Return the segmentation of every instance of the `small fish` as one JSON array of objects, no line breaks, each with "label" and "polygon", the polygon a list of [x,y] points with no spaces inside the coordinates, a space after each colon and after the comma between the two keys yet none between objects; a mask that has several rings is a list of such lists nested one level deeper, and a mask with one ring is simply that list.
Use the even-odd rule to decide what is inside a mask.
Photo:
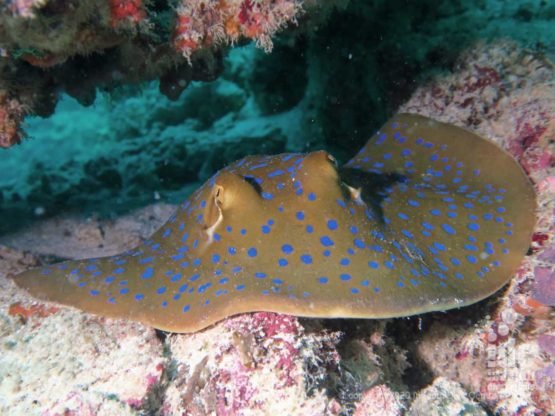
[{"label": "small fish", "polygon": [[246,157],[219,171],[178,208],[177,212],[149,240],[137,248],[115,256],[59,263],[26,272],[14,278],[17,284],[39,299],[72,306],[100,315],[139,321],[165,331],[194,332],[232,315],[254,311],[269,311],[309,317],[378,318],[398,317],[465,306],[493,294],[510,280],[528,249],[535,220],[535,196],[533,187],[519,165],[505,151],[469,131],[416,115],[400,114],[384,125],[352,160],[339,169],[334,158],[325,152]]}]

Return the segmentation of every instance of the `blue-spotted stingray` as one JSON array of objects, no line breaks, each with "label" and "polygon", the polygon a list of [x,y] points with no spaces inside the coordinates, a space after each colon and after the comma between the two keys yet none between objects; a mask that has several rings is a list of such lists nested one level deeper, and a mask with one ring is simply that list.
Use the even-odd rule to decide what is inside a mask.
[{"label": "blue-spotted stingray", "polygon": [[194,193],[150,239],[137,248],[115,256],[77,261],[68,261],[25,272],[14,279],[16,283],[37,298],[71,306],[100,315],[139,321],[160,329],[177,332],[194,332],[232,315],[253,311],[269,311],[309,317],[383,318],[405,316],[469,305],[491,295],[509,281],[528,249],[535,220],[535,196],[533,187],[516,161],[496,145],[464,129],[415,115],[399,114],[383,126],[354,158],[339,169],[333,157],[325,152],[245,157],[218,172]]}]

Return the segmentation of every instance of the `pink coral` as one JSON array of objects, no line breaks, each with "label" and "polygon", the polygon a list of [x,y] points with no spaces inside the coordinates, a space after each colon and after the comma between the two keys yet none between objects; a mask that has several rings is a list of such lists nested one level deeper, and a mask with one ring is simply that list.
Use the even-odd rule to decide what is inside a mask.
[{"label": "pink coral", "polygon": [[113,27],[117,26],[120,22],[126,22],[137,23],[145,19],[146,13],[143,7],[142,0],[109,0],[110,13],[111,17],[111,23]]},{"label": "pink coral", "polygon": [[274,1],[260,0],[207,0],[183,0],[177,10],[177,16],[173,39],[174,47],[189,60],[192,53],[201,48],[236,42],[242,37],[255,40],[257,45],[270,52],[273,45],[270,37],[290,22],[296,23],[296,18],[301,12],[301,2],[297,0],[278,0]]},{"label": "pink coral", "polygon": [[535,286],[533,294],[533,298],[546,305],[555,306],[555,271],[552,269],[544,267],[537,267],[534,269],[535,279]]}]

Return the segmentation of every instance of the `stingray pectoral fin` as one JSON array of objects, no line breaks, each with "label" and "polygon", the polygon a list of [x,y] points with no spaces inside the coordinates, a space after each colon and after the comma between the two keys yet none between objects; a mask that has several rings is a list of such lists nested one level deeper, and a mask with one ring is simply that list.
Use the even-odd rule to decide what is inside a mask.
[{"label": "stingray pectoral fin", "polygon": [[142,264],[141,260],[147,258],[131,255],[120,255],[105,258],[67,261],[26,271],[12,278],[17,286],[23,289],[37,299],[58,304],[71,306],[93,314],[114,318],[130,319],[147,323],[157,327],[164,327],[166,322],[163,314],[156,315],[139,300],[149,297],[152,302],[154,298],[155,288],[161,286],[155,281],[163,279],[155,273],[155,263]]},{"label": "stingray pectoral fin", "polygon": [[517,162],[500,147],[467,130],[415,115],[401,114],[385,125],[347,166],[358,171],[387,175],[398,174],[396,182],[386,187],[380,207],[383,218],[385,239],[393,242],[394,256],[398,259],[394,264],[398,274],[400,287],[418,287],[418,296],[402,296],[396,304],[399,312],[415,310],[423,312],[470,304],[490,295],[509,281],[528,249],[536,218],[535,214],[536,202],[533,186]]}]

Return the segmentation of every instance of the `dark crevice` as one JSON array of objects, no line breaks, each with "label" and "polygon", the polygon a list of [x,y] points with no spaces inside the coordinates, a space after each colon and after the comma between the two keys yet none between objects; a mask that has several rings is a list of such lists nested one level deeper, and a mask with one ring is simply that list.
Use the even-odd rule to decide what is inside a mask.
[{"label": "dark crevice", "polygon": [[342,182],[352,188],[360,190],[360,197],[365,204],[369,207],[380,224],[385,224],[384,217],[383,207],[382,207],[384,199],[391,193],[392,188],[396,185],[407,181],[407,176],[394,172],[381,174],[363,171],[364,170],[343,167],[338,171]]}]

